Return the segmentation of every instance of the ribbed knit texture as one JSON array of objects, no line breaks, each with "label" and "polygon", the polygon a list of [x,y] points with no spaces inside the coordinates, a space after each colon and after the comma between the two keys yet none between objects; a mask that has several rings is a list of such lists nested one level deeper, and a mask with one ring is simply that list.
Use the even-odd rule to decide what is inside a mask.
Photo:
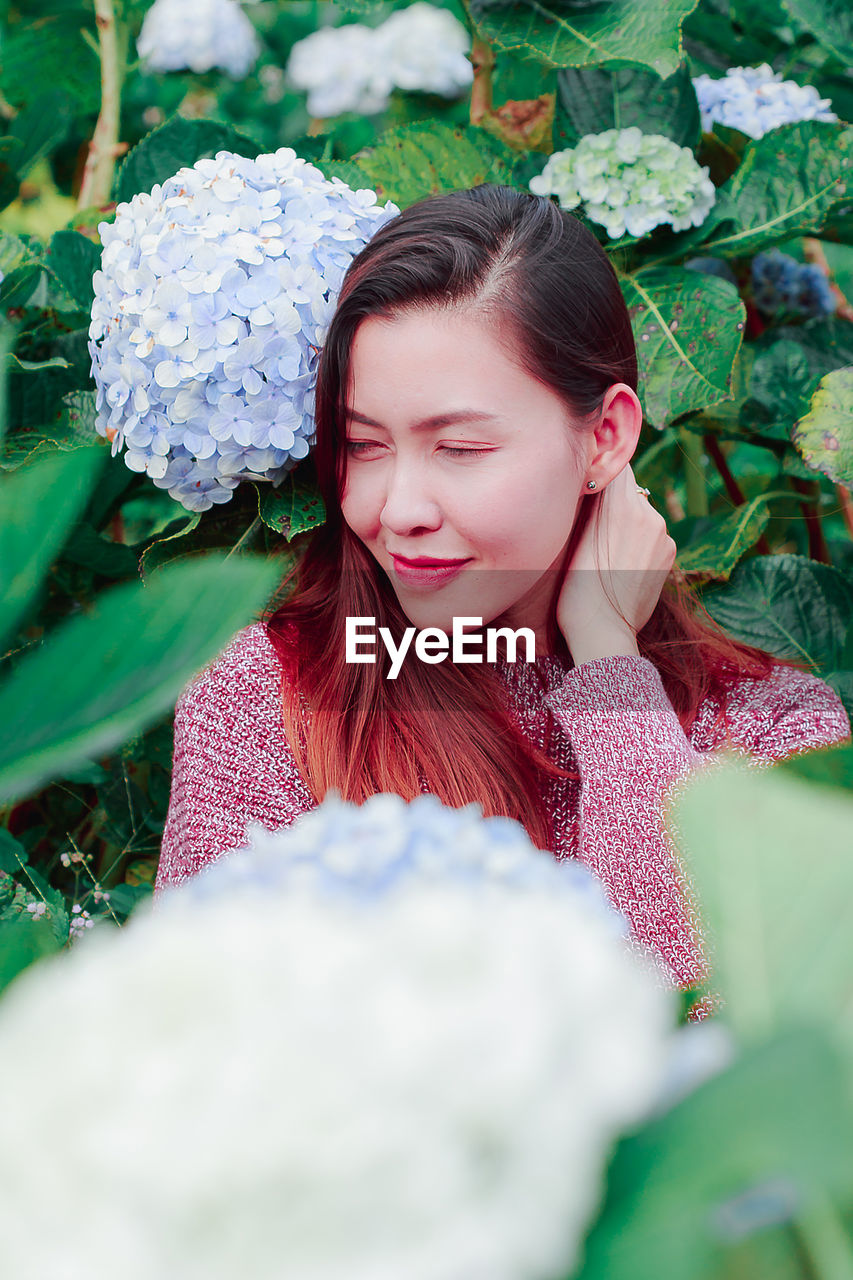
[{"label": "ribbed knit texture", "polygon": [[[724,718],[715,698],[703,703],[688,735],[684,732],[655,666],[645,658],[622,656],[600,658],[573,668],[559,657],[546,656],[533,663],[498,664],[514,714],[525,735],[581,780],[550,781],[542,798],[553,820],[557,858],[577,857],[601,879],[614,906],[627,916],[635,942],[651,947],[666,965],[674,985],[685,987],[709,979],[704,930],[696,897],[681,867],[663,815],[674,784],[726,747],[745,752],[757,762],[777,761],[804,749],[829,745],[849,737],[849,720],[837,695],[817,678],[780,665],[764,680],[742,679],[731,685]],[[282,714],[282,668],[262,623],[241,630],[221,655],[184,689],[176,707],[171,795],[154,892],[184,881],[223,853],[246,846],[246,824],[256,821],[271,831],[286,826],[315,805],[285,736]],[[713,1010],[713,998],[693,1006],[691,1017],[697,1020]]]}]

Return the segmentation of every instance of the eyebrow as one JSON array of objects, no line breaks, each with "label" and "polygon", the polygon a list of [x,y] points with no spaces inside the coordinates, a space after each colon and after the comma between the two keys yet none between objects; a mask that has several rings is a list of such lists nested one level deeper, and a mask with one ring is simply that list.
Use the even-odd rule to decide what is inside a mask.
[{"label": "eyebrow", "polygon": [[[498,421],[495,415],[486,412],[469,409],[464,409],[435,415],[413,424],[412,430],[416,432],[436,429],[457,423],[492,422]],[[352,411],[347,414],[347,422],[356,422],[382,430],[387,430],[382,424],[356,411]]]}]

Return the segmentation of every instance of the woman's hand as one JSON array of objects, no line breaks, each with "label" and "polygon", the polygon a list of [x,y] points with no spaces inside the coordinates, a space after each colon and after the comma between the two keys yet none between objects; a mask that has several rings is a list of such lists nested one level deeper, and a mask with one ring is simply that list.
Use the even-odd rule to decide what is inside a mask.
[{"label": "woman's hand", "polygon": [[592,515],[569,565],[557,604],[557,621],[576,665],[602,656],[638,654],[636,636],[653,612],[676,555],[676,544],[667,532],[665,520],[639,490],[632,469],[627,465],[604,490],[598,521]]}]

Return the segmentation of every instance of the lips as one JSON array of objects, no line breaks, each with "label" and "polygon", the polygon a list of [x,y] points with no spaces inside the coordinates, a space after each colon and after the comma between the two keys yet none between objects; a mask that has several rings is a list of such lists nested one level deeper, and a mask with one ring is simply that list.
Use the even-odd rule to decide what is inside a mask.
[{"label": "lips", "polygon": [[442,585],[455,577],[470,560],[443,561],[431,560],[426,558],[415,561],[409,561],[394,555],[393,559],[395,576],[407,586],[431,588]]},{"label": "lips", "polygon": [[448,559],[441,559],[430,557],[410,558],[391,553],[395,562],[398,562],[405,566],[415,568],[442,568],[460,565],[467,562],[471,558]]}]

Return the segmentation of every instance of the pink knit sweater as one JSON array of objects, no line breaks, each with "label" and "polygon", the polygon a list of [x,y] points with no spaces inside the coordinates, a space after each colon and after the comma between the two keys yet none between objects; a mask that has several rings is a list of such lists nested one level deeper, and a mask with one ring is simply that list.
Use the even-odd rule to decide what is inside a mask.
[{"label": "pink knit sweater", "polygon": [[[742,679],[732,686],[727,706],[728,738],[717,700],[707,699],[686,735],[664,690],[657,668],[644,658],[621,656],[600,658],[572,668],[560,658],[548,655],[533,663],[497,664],[524,735],[581,779],[551,781],[542,797],[555,825],[557,858],[577,857],[601,879],[613,904],[627,916],[634,939],[653,948],[665,963],[675,985],[686,987],[707,978],[708,968],[698,907],[661,816],[671,786],[719,748],[734,746],[760,761],[775,761],[803,749],[833,744],[849,736],[849,721],[837,695],[819,679],[780,665],[764,680]],[[171,796],[154,891],[184,881],[226,851],[246,846],[246,823],[258,822],[271,831],[286,826],[315,805],[285,736],[281,710],[282,668],[262,623],[241,630],[222,654],[183,691],[176,708]],[[696,1006],[691,1016],[702,1017],[711,1007]]]}]

